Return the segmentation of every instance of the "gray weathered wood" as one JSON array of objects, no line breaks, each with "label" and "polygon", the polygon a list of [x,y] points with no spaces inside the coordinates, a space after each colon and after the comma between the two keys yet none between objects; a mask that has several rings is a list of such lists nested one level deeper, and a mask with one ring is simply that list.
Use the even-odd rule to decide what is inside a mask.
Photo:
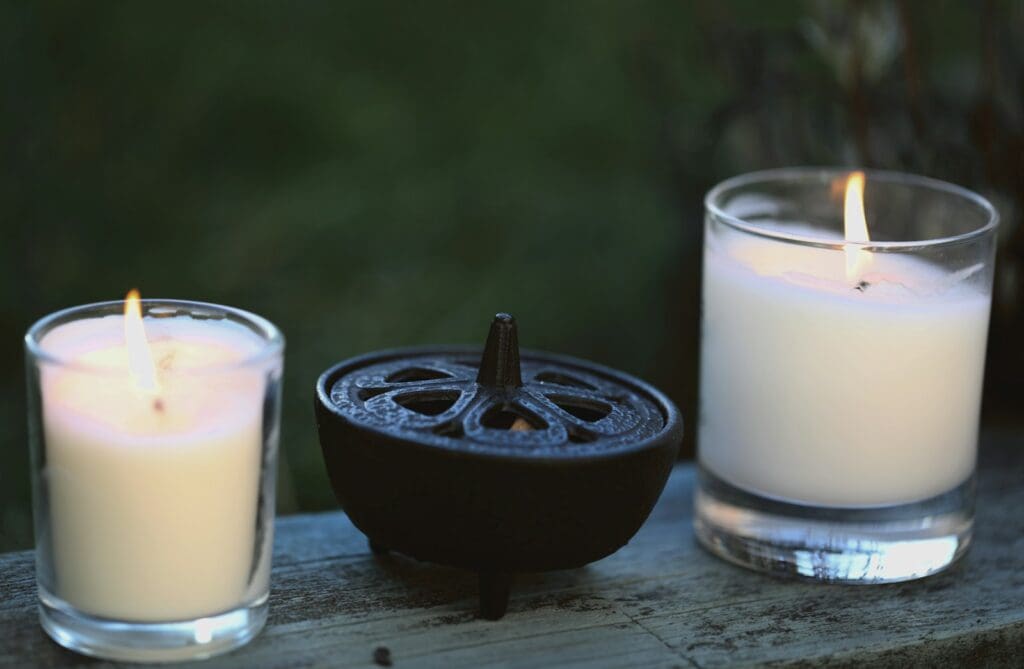
[{"label": "gray weathered wood", "polygon": [[[238,668],[316,666],[373,667],[374,648],[387,646],[395,666],[452,667],[508,666],[703,667],[764,663],[849,665],[867,662],[890,666],[950,664],[1024,665],[1024,438],[989,438],[983,451],[976,542],[966,559],[950,572],[914,583],[871,587],[828,586],[775,579],[729,566],[697,548],[690,527],[693,468],[678,466],[652,518],[624,550],[585,569],[518,578],[508,616],[495,623],[474,618],[476,579],[471,575],[398,557],[373,558],[364,539],[340,513],[312,514],[279,519],[268,628],[251,644],[232,654],[188,666]],[[0,555],[0,666],[109,666],[60,649],[45,636],[37,623],[31,552]]]}]

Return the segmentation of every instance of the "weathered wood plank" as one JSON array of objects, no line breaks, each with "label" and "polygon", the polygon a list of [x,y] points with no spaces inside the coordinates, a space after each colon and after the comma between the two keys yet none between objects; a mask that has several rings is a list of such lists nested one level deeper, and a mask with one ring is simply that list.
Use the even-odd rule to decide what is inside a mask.
[{"label": "weathered wood plank", "polygon": [[[976,542],[967,558],[951,572],[915,583],[874,587],[825,586],[776,579],[735,568],[711,557],[696,547],[690,528],[693,469],[679,466],[650,520],[626,549],[585,569],[519,577],[508,616],[497,623],[475,619],[475,576],[394,556],[374,558],[364,540],[341,513],[312,514],[279,519],[270,618],[267,628],[251,645],[224,657],[188,666],[229,668],[319,666],[373,667],[374,648],[387,646],[395,666],[452,667],[506,666],[697,667],[758,664],[843,666],[868,662],[884,666],[929,665],[954,662],[1011,666],[1024,664],[1024,444],[1024,439],[989,436],[983,454]],[[48,640],[37,624],[31,552],[0,555],[0,667],[115,667],[64,651]]]}]

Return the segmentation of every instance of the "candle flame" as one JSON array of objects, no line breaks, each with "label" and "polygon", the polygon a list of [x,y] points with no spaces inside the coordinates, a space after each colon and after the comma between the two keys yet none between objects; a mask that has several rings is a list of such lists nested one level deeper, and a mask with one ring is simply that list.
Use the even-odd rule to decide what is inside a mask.
[{"label": "candle flame", "polygon": [[142,316],[139,290],[133,289],[125,297],[124,316],[124,331],[129,360],[129,366],[138,388],[146,392],[154,394],[158,391],[155,366],[146,336]]},{"label": "candle flame", "polygon": [[[857,171],[850,174],[846,182],[844,204],[844,237],[849,242],[866,242],[870,241],[864,209],[864,194],[865,174],[861,171]],[[866,268],[870,261],[871,253],[861,248],[859,244],[846,244],[844,248],[846,259],[846,274],[848,281],[853,282],[857,281]]]}]

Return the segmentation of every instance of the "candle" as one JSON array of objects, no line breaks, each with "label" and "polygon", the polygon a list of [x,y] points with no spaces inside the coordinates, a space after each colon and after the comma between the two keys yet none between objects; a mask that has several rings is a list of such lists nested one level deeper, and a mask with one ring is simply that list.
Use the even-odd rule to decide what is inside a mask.
[{"label": "candle", "polygon": [[747,566],[845,582],[895,581],[927,575],[950,565],[970,544],[972,521],[972,490],[989,314],[995,211],[980,197],[947,184],[893,173],[845,174],[827,170],[787,169],[748,175],[722,184],[709,194],[703,273],[701,395],[698,456],[702,472],[695,524],[701,542],[716,553]]},{"label": "candle", "polygon": [[711,240],[705,251],[701,449],[701,463],[711,472],[743,488],[776,498],[832,506],[855,506],[903,503],[935,496],[962,484],[973,472],[990,298],[964,281],[952,282],[935,268],[914,258],[871,253],[869,266],[852,289],[846,275],[844,259],[833,250],[784,244],[764,244],[750,238]]},{"label": "candle", "polygon": [[[90,616],[124,622],[151,623],[195,620],[265,603],[269,581],[277,379],[280,373],[280,349],[240,319],[193,313],[180,304],[154,305],[143,320],[137,295],[129,295],[124,315],[108,313],[70,320],[44,329],[37,342],[41,443],[37,484],[48,502],[41,515],[37,504],[40,595],[46,603]],[[267,402],[271,408],[270,434],[265,426]],[[201,632],[193,640],[200,643],[209,635]]]}]

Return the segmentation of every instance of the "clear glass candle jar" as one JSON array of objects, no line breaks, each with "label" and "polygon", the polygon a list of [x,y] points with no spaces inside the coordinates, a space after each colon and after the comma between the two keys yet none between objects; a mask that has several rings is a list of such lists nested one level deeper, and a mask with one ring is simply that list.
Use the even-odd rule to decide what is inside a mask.
[{"label": "clear glass candle jar", "polygon": [[258,633],[266,620],[272,543],[283,346],[283,336],[273,324],[251,313],[218,305],[172,300],[143,300],[134,320],[121,301],[75,307],[42,318],[26,334],[30,439],[32,458],[37,581],[41,621],[46,632],[61,645],[91,655],[128,661],[166,661],[207,657],[240,646]]},{"label": "clear glass candle jar", "polygon": [[[847,192],[850,170],[799,168],[760,172],[727,180],[707,194],[704,254],[699,439],[700,481],[696,498],[696,535],[707,548],[726,559],[757,569],[849,583],[900,581],[924,576],[946,568],[964,553],[971,540],[977,436],[990,305],[997,213],[985,199],[961,188],[927,178],[888,172],[867,171],[861,199]],[[862,206],[868,239],[846,219],[859,217]]]}]

